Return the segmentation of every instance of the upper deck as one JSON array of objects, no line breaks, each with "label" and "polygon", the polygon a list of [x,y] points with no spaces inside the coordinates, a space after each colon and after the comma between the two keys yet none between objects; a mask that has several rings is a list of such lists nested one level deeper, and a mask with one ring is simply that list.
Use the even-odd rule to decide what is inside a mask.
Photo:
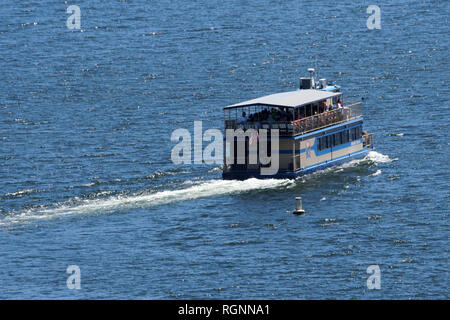
[{"label": "upper deck", "polygon": [[228,106],[224,108],[225,118],[225,129],[257,129],[261,128],[266,129],[278,129],[280,136],[295,136],[337,124],[356,119],[361,117],[361,102],[344,105],[342,93],[330,91],[310,89],[299,90],[274,94]]}]

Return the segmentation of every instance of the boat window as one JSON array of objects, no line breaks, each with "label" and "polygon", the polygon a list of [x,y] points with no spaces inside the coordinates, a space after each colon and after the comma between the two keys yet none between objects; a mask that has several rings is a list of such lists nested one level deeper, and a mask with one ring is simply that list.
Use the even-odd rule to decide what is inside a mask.
[{"label": "boat window", "polygon": [[349,142],[348,139],[348,130],[344,130],[342,133],[343,137],[342,138],[342,143],[346,143]]},{"label": "boat window", "polygon": [[356,128],[352,128],[350,132],[351,140],[352,141],[356,140]]},{"label": "boat window", "polygon": [[314,105],[313,103],[312,110],[312,115],[315,115],[319,113],[319,106],[316,102]]},{"label": "boat window", "polygon": [[267,152],[267,157],[271,157],[272,153],[271,155],[271,140],[269,139],[267,139],[267,150],[266,148]]},{"label": "boat window", "polygon": [[327,137],[326,135],[326,140],[327,140],[326,144],[327,148],[331,148],[332,146],[332,135],[328,135]]},{"label": "boat window", "polygon": [[336,146],[341,144],[341,133],[339,132],[335,134],[334,135],[334,145]]},{"label": "boat window", "polygon": [[232,152],[234,152],[233,157],[233,162],[234,160],[233,164],[237,164],[238,163],[237,160],[238,159],[237,156],[237,147],[238,141],[237,137],[234,137],[233,144],[234,151]]},{"label": "boat window", "polygon": [[353,128],[324,136],[317,138],[317,150],[320,151],[347,143],[351,141],[357,140],[361,138],[362,131],[362,127],[358,126]]},{"label": "boat window", "polygon": [[362,133],[362,127],[360,126],[356,126],[358,127],[351,128],[349,132],[349,135],[350,141],[353,141],[361,139]]},{"label": "boat window", "polygon": [[310,117],[312,114],[312,105],[310,104],[304,107],[305,109],[305,115],[306,117]]}]

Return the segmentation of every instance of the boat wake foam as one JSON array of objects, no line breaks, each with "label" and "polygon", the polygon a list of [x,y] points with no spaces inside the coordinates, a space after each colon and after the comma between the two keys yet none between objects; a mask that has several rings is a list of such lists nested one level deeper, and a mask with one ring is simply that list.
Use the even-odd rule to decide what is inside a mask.
[{"label": "boat wake foam", "polygon": [[108,213],[142,207],[149,207],[183,201],[219,195],[234,194],[256,190],[262,190],[283,187],[288,187],[296,182],[289,180],[278,180],[274,179],[260,180],[252,178],[244,181],[226,180],[212,180],[201,182],[197,184],[183,189],[162,191],[138,195],[118,196],[100,199],[96,199],[80,200],[78,203],[72,204],[63,203],[58,205],[46,208],[35,208],[20,212],[12,212],[0,220],[0,227],[7,227],[19,223],[23,223],[60,217],[75,215]]},{"label": "boat wake foam", "polygon": [[[344,171],[345,169],[352,168],[356,167],[360,165],[368,162],[373,163],[376,165],[380,163],[389,163],[398,160],[398,158],[392,159],[388,156],[375,151],[370,151],[364,158],[352,160],[339,165],[316,171],[310,174],[297,178],[297,181],[305,181],[318,176],[322,176],[328,173],[338,173]],[[376,176],[382,172],[379,169],[374,175]]]},{"label": "boat wake foam", "polygon": [[382,154],[375,151],[370,151],[366,157],[365,156],[364,160],[369,160],[376,163],[388,163],[399,160],[398,159],[398,158],[391,159],[389,156],[385,155]]},{"label": "boat wake foam", "polygon": [[374,177],[377,176],[381,174],[382,170],[378,169],[376,172],[371,174],[370,176]]},{"label": "boat wake foam", "polygon": [[[149,193],[114,196],[107,198],[103,198],[79,200],[74,200],[47,207],[34,208],[22,211],[14,211],[0,219],[0,227],[8,227],[17,224],[49,219],[66,216],[77,215],[110,213],[142,207],[144,208],[207,197],[241,193],[256,190],[262,190],[278,188],[293,188],[299,181],[286,179],[282,180],[276,179],[257,179],[254,178],[243,181],[229,180],[187,181],[181,185],[186,188],[171,190],[160,191]],[[346,168],[355,166],[367,160],[377,163],[387,163],[397,160],[372,150],[364,159],[351,161],[340,166],[335,167],[335,169],[329,168],[312,174],[315,175],[336,169],[341,170]]]}]

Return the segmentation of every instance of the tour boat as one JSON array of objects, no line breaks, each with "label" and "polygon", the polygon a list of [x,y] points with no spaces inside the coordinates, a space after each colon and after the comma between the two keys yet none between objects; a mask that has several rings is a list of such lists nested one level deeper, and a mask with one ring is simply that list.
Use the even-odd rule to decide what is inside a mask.
[{"label": "tour boat", "polygon": [[[365,157],[368,152],[374,148],[373,135],[363,131],[362,102],[346,103],[341,92],[341,87],[327,83],[326,79],[315,80],[314,69],[309,68],[310,77],[300,78],[299,90],[273,94],[231,105],[224,108],[225,124],[225,131],[233,133],[232,139],[226,139],[224,156],[223,179],[274,178],[293,178],[352,160]],[[278,157],[276,172],[269,174],[263,174],[263,169],[270,167],[274,160],[273,155]],[[278,150],[271,150],[273,139],[278,139]],[[267,132],[262,143],[262,129]],[[269,163],[260,161],[272,157]]]}]

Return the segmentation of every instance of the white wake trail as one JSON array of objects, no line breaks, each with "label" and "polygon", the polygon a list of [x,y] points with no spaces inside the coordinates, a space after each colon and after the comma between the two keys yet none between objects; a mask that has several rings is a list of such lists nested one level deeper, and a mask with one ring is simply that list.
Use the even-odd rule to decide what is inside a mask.
[{"label": "white wake trail", "polygon": [[[107,198],[103,198],[74,201],[67,202],[52,206],[12,212],[8,215],[0,219],[0,228],[11,226],[15,224],[50,219],[57,217],[86,214],[111,213],[119,211],[142,207],[149,207],[213,196],[220,195],[233,194],[255,190],[271,189],[281,187],[291,188],[295,186],[296,180],[263,179],[261,180],[253,178],[244,181],[228,180],[211,180],[192,185],[192,181],[188,181],[182,186],[189,186],[181,189],[160,191],[152,193],[148,193],[122,196],[114,196]],[[337,169],[340,170],[357,165],[363,161],[369,160],[375,163],[386,163],[394,161],[399,159],[391,159],[387,156],[372,150],[364,159],[351,161],[340,166],[319,171],[313,174],[314,175]]]},{"label": "white wake trail", "polygon": [[141,207],[149,207],[183,201],[219,195],[233,194],[255,190],[260,190],[269,189],[286,186],[287,187],[296,183],[291,180],[280,180],[274,179],[260,180],[252,178],[244,181],[228,180],[212,180],[208,181],[182,189],[161,191],[153,193],[139,195],[121,196],[116,196],[103,199],[98,199],[82,200],[77,204],[61,204],[57,206],[46,208],[36,208],[20,212],[14,212],[0,220],[0,227],[6,226],[10,226],[14,224],[65,216],[95,213],[110,213],[118,211]]},{"label": "white wake trail", "polygon": [[364,158],[370,160],[376,163],[387,163],[391,162],[396,161],[399,159],[397,158],[391,159],[388,155],[384,155],[375,151],[370,151],[366,157]]}]

